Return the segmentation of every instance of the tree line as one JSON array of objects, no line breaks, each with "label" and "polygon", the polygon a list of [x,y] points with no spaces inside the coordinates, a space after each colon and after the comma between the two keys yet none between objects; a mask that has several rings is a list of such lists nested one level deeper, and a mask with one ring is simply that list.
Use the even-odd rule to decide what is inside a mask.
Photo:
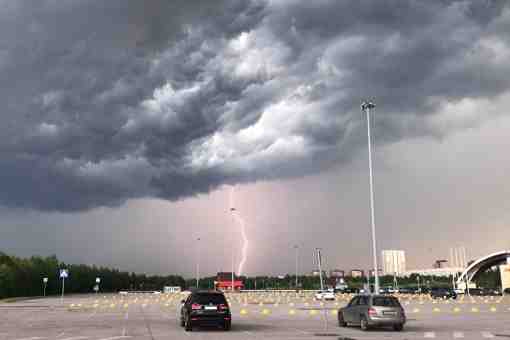
[{"label": "tree line", "polygon": [[[101,280],[99,287],[101,292],[117,292],[121,290],[162,290],[164,286],[178,286],[184,289],[196,287],[196,279],[186,279],[177,275],[166,275],[168,276],[138,274],[120,271],[116,269],[86,265],[68,264],[59,261],[56,256],[43,257],[35,256],[28,258],[20,258],[0,252],[0,299],[11,297],[43,295],[44,284],[42,278],[47,277],[46,295],[52,295],[59,294],[61,290],[61,281],[59,277],[59,271],[64,268],[69,270],[69,277],[65,283],[65,293],[92,293],[98,276]],[[320,281],[318,276],[298,276],[298,288],[295,283],[296,275],[287,275],[282,277],[267,276],[245,277],[239,277],[243,281],[246,289],[309,289],[316,290],[320,289]],[[452,277],[420,276],[414,274],[408,277],[398,278],[399,287],[423,287],[452,286]],[[492,268],[478,275],[477,282],[481,287],[500,287],[499,268]],[[367,278],[345,277],[345,281],[351,288],[362,288]],[[216,277],[203,277],[199,281],[199,289],[213,289]],[[393,276],[380,276],[381,286],[391,286],[393,282]]]},{"label": "tree line", "polygon": [[61,288],[61,281],[59,277],[60,269],[68,269],[69,277],[65,282],[65,293],[91,293],[96,283],[96,278],[100,278],[99,288],[101,292],[117,292],[121,290],[161,290],[165,286],[176,286],[185,287],[185,281],[181,276],[173,275],[163,276],[129,273],[110,268],[84,265],[68,264],[59,261],[56,256],[43,257],[35,256],[28,258],[20,258],[0,252],[0,298],[27,296],[38,296],[43,295],[44,286],[43,278],[48,277],[46,289],[46,295],[60,294]]}]

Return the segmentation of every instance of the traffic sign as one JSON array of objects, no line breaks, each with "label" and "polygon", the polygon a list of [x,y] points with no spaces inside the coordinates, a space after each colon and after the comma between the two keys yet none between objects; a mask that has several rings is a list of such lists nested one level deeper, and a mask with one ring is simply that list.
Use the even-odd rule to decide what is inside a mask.
[{"label": "traffic sign", "polygon": [[96,283],[100,283],[101,281],[101,280],[98,276],[96,279]]},{"label": "traffic sign", "polygon": [[68,278],[69,274],[68,270],[66,269],[60,269],[60,278],[64,279],[67,278]]},{"label": "traffic sign", "polygon": [[48,282],[48,278],[46,277],[44,277],[43,280],[44,283],[47,283]]}]

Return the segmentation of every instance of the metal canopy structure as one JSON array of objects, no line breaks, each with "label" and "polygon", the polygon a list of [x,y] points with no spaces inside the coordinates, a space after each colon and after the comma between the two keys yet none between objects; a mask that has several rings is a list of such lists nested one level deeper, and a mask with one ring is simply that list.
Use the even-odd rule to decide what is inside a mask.
[{"label": "metal canopy structure", "polygon": [[507,259],[510,258],[510,250],[502,251],[490,254],[479,259],[474,262],[465,269],[459,277],[457,281],[457,285],[462,285],[466,283],[470,283],[478,274],[484,271],[493,266],[499,265],[507,263]]}]

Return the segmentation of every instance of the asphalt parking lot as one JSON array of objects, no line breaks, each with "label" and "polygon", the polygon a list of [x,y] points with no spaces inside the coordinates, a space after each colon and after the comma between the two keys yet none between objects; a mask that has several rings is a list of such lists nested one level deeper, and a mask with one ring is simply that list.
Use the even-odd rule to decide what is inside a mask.
[{"label": "asphalt parking lot", "polygon": [[249,294],[245,293],[229,296],[233,317],[232,330],[228,332],[207,328],[185,332],[178,324],[178,310],[181,298],[180,294],[166,295],[94,295],[65,297],[63,304],[59,298],[36,299],[9,303],[0,303],[0,339],[11,340],[106,340],[129,339],[276,339],[314,339],[327,337],[337,339],[483,339],[510,338],[510,297],[468,297],[453,301],[432,301],[427,297],[408,296],[400,298],[409,320],[403,332],[394,332],[390,330],[372,330],[364,332],[355,327],[339,328],[336,321],[337,308],[346,304],[350,296],[339,296],[335,302],[320,303],[313,300],[312,294],[298,295],[294,293],[265,293]]}]

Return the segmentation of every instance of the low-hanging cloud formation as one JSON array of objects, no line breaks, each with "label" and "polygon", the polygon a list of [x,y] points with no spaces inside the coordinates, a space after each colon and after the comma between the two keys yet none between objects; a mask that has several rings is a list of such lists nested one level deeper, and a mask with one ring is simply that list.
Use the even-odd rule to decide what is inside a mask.
[{"label": "low-hanging cloud formation", "polygon": [[453,130],[468,127],[497,113],[507,103],[510,86],[510,7],[506,1],[214,1],[119,0],[103,1],[0,1],[0,75],[0,100],[3,104],[0,131],[0,204],[11,207],[69,211],[117,205],[130,198],[153,197],[174,200],[208,192],[224,184],[297,176],[321,171],[352,156],[366,142],[362,134],[349,135],[354,125],[362,123],[358,105],[367,96],[377,103],[377,144],[426,135],[441,136]]}]

